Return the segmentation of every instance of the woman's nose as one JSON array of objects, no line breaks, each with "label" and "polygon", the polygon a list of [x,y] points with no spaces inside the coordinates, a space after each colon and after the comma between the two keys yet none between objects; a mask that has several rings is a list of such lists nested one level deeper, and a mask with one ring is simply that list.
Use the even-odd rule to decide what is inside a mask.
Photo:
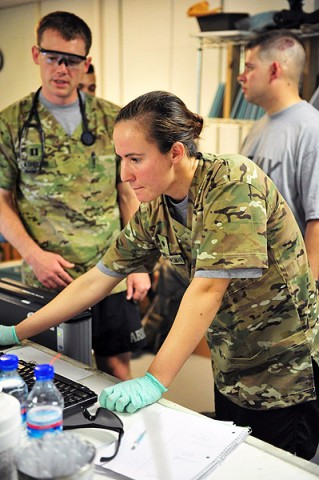
[{"label": "woman's nose", "polygon": [[120,173],[121,179],[123,182],[130,181],[132,178],[132,174],[129,167],[126,163],[126,162],[122,160],[121,165],[121,169]]}]

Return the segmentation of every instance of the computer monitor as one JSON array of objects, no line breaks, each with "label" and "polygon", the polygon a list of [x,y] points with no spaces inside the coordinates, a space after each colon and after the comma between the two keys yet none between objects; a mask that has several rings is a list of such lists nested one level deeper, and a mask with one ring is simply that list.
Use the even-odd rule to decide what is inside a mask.
[{"label": "computer monitor", "polygon": [[[91,312],[87,310],[67,322],[58,325],[31,338],[32,341],[58,352],[60,352],[76,360],[92,366],[92,321]],[[40,288],[32,288],[19,281],[4,277],[0,277],[0,324],[5,325],[15,325],[28,316],[30,316],[51,300],[56,294]]]}]

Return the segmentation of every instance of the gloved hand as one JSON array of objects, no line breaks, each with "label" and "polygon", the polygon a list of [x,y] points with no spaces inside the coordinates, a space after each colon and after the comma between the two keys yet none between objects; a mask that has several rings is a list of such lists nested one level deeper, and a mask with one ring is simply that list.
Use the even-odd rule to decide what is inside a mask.
[{"label": "gloved hand", "polygon": [[16,334],[14,326],[6,326],[0,325],[0,345],[11,345],[15,344],[20,343],[18,338]]},{"label": "gloved hand", "polygon": [[138,378],[122,382],[111,387],[105,388],[101,393],[99,399],[100,405],[105,408],[119,412],[125,412],[132,413],[145,406],[153,403],[160,399],[163,393],[165,393],[167,390],[154,376],[147,372],[145,376]]}]

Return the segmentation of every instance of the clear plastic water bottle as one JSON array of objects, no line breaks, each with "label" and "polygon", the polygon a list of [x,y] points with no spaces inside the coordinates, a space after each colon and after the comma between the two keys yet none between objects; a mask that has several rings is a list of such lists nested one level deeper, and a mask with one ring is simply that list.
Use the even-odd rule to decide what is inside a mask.
[{"label": "clear plastic water bottle", "polygon": [[26,405],[28,393],[28,388],[26,384],[18,372],[18,356],[11,354],[7,354],[0,356],[0,391],[11,395],[15,397],[19,400],[21,407],[22,431],[22,437],[25,433],[26,429]]},{"label": "clear plastic water bottle", "polygon": [[52,365],[46,364],[41,365],[37,365],[34,370],[35,378],[35,383],[27,398],[27,431],[29,438],[41,438],[44,434],[49,433],[61,432],[63,428],[63,413],[64,401],[62,395],[54,384],[54,369]]}]

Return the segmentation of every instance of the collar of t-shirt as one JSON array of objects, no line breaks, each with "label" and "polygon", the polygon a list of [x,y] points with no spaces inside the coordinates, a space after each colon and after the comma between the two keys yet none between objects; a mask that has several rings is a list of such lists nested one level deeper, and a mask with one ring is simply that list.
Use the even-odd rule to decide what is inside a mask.
[{"label": "collar of t-shirt", "polygon": [[[58,105],[48,101],[43,95],[40,90],[39,100],[42,105],[51,113],[67,134],[71,136],[75,130],[82,121],[78,98],[75,102],[67,105]],[[83,102],[85,102],[85,95],[81,92],[80,92]]]},{"label": "collar of t-shirt", "polygon": [[183,200],[179,201],[176,201],[170,197],[165,195],[165,198],[170,212],[172,217],[176,220],[180,222],[183,226],[187,226],[187,214],[188,200],[188,196],[186,196]]}]

